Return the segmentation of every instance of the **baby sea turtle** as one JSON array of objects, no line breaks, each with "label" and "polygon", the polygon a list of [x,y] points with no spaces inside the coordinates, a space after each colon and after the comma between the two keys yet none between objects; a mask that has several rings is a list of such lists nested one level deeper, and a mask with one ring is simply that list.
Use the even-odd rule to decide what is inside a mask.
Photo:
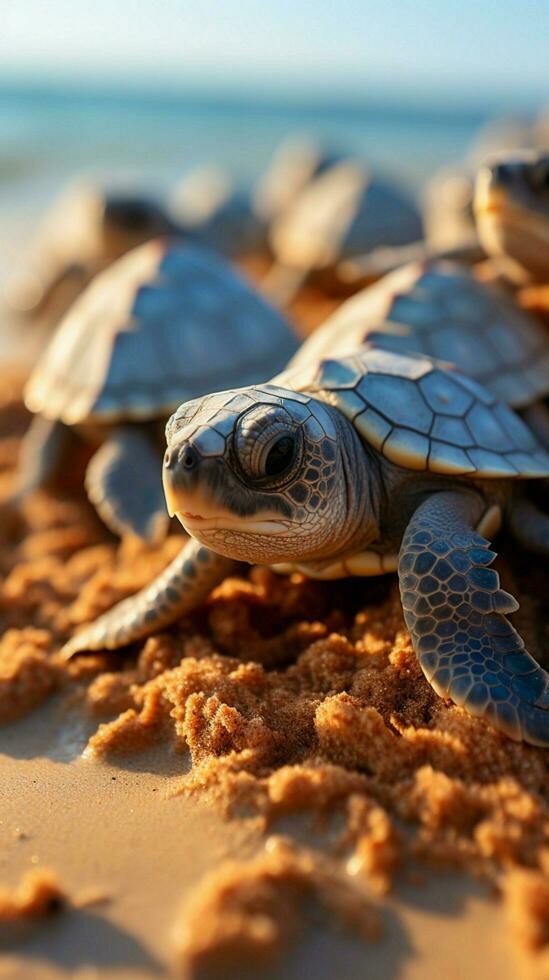
[{"label": "baby sea turtle", "polygon": [[437,693],[486,718],[510,737],[549,747],[549,675],[533,660],[505,614],[517,610],[517,600],[501,589],[487,538],[496,532],[504,511],[511,527],[524,543],[549,552],[549,519],[520,496],[520,480],[549,476],[549,456],[516,414],[477,383],[430,360],[366,348],[353,355],[286,372],[268,384],[214,394],[183,404],[168,422],[164,477],[167,504],[193,538],[160,577],[136,596],[122,602],[70,640],[63,652],[67,658],[80,651],[120,647],[163,627],[198,604],[237,561],[270,564],[281,570],[297,569],[316,579],[375,574],[398,569],[404,614],[421,667]]},{"label": "baby sea turtle", "polygon": [[140,244],[158,236],[175,233],[176,227],[161,206],[147,196],[134,193],[109,191],[98,186],[80,184],[70,188],[52,206],[29,249],[26,265],[18,270],[6,284],[5,295],[8,305],[13,311],[34,318],[45,316],[56,322],[76,298],[92,277],[119,257]]},{"label": "baby sea turtle", "polygon": [[433,261],[439,259],[451,259],[470,265],[488,257],[491,261],[489,266],[483,268],[483,278],[503,281],[507,287],[520,286],[531,281],[549,283],[549,153],[539,151],[524,151],[519,153],[501,155],[480,168],[476,176],[473,202],[477,241],[465,239],[456,246],[440,247],[421,241],[406,247],[378,249],[340,264],[338,274],[348,286],[366,284],[411,261]]},{"label": "baby sea turtle", "polygon": [[478,132],[464,159],[458,161],[437,171],[428,181],[422,196],[426,237],[430,246],[435,250],[445,250],[464,245],[472,245],[477,233],[473,206],[476,173],[485,162],[498,156],[520,153],[526,149],[535,149],[537,143],[535,129],[531,122],[525,119],[499,118],[482,127]]},{"label": "baby sea turtle", "polygon": [[344,160],[331,167],[309,184],[292,205],[273,222],[270,233],[270,243],[276,262],[263,283],[266,293],[279,303],[287,304],[311,274],[325,283],[330,282],[330,274],[342,259],[366,252],[378,246],[392,246],[415,242],[422,234],[421,218],[414,204],[396,187],[372,176],[367,167],[359,161]]},{"label": "baby sea turtle", "polygon": [[[471,272],[453,263],[438,262],[429,264],[412,264],[399,269],[347,300],[300,348],[292,362],[296,368],[322,357],[349,353],[366,342],[399,353],[420,353],[453,363],[461,371],[487,387],[499,399],[518,409],[528,410],[533,416],[535,403],[549,395],[549,335],[543,325],[517,308],[510,297],[500,289],[477,281]],[[535,412],[537,418],[543,410],[539,404]]]},{"label": "baby sea turtle", "polygon": [[148,540],[165,531],[167,520],[160,473],[162,425],[181,401],[225,384],[244,384],[271,374],[275,363],[281,369],[296,349],[297,341],[283,317],[252,290],[220,257],[198,247],[156,240],[134,250],[96,278],[66,316],[28,382],[24,394],[26,405],[36,416],[23,442],[19,472],[19,496],[47,482],[63,463],[72,432],[95,444],[102,444],[90,461],[86,476],[87,493],[107,525],[118,535],[131,531]]}]

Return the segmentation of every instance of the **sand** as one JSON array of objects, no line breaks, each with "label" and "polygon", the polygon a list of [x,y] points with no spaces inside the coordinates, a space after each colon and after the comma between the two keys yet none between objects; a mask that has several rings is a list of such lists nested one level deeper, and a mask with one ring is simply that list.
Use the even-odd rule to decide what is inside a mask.
[{"label": "sand", "polygon": [[[175,532],[156,550],[130,542],[120,545],[106,533],[79,490],[86,453],[76,454],[63,486],[31,496],[19,512],[3,504],[0,531],[0,681],[1,909],[40,908],[40,894],[57,897],[55,915],[35,916],[2,937],[7,949],[0,977],[300,976],[309,971],[319,977],[362,977],[366,968],[377,976],[416,978],[470,976],[480,963],[504,978],[522,971],[538,978],[548,972],[549,762],[546,752],[511,742],[456,707],[437,698],[421,675],[403,623],[395,578],[316,584],[296,575],[286,580],[258,567],[244,577],[227,580],[194,615],[127,651],[60,662],[56,652],[72,630],[144,584],[171,559],[185,539]],[[515,619],[532,653],[541,660],[548,632],[543,616],[543,569],[511,551],[504,539],[499,567],[507,588],[520,595],[522,606]],[[15,376],[8,376],[0,386],[0,501],[9,494],[20,434],[26,423]]]}]

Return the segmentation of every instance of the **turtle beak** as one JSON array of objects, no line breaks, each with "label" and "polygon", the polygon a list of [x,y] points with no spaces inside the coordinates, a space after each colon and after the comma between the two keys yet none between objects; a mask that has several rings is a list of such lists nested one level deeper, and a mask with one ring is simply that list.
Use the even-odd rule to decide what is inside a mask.
[{"label": "turtle beak", "polygon": [[163,463],[162,476],[164,493],[167,507],[170,517],[174,517],[180,508],[178,500],[178,488],[177,483],[179,455],[179,447],[176,448],[170,447],[166,450]]},{"label": "turtle beak", "polygon": [[170,517],[174,517],[178,509],[177,494],[176,490],[172,482],[171,475],[163,467],[163,485],[165,498],[168,512]]},{"label": "turtle beak", "polygon": [[188,503],[192,493],[189,485],[194,483],[194,479],[201,461],[201,456],[188,441],[183,441],[174,446],[167,449],[164,459],[162,476],[164,492],[168,511],[171,517],[176,516],[188,509]]}]

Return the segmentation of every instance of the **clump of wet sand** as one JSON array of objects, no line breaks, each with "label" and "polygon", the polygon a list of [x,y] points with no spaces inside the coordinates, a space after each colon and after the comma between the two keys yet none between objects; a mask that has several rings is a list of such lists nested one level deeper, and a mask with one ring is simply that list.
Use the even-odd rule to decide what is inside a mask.
[{"label": "clump of wet sand", "polygon": [[[420,671],[403,620],[395,579],[313,583],[296,574],[286,580],[261,567],[223,583],[197,613],[126,651],[81,657],[66,665],[57,658],[61,643],[80,625],[147,583],[177,553],[185,538],[175,534],[154,550],[129,541],[120,545],[108,535],[77,488],[84,459],[75,461],[71,474],[71,486],[30,496],[18,514],[6,509],[0,528],[0,718],[5,722],[24,715],[58,690],[98,725],[86,750],[97,758],[134,754],[154,742],[190,756],[191,770],[181,777],[180,793],[206,795],[233,818],[259,820],[266,831],[288,814],[340,819],[341,830],[331,848],[331,871],[384,893],[400,871],[418,860],[444,867],[453,866],[487,879],[502,895],[517,927],[517,940],[541,961],[548,948],[545,896],[549,855],[549,753],[513,742],[433,693]],[[221,949],[254,949],[257,939],[249,898],[267,887],[265,947],[277,946],[285,935],[279,920],[280,895],[318,892],[312,855],[284,849],[227,869],[209,881],[180,921],[183,933],[205,908],[213,918],[204,935],[193,929],[194,946],[178,941],[187,959],[216,957]],[[533,655],[541,660],[548,629],[542,618],[543,570],[529,564],[502,562],[506,586],[520,595],[521,609],[515,619]],[[0,388],[0,498],[9,494],[20,431],[26,420],[11,381]]]}]

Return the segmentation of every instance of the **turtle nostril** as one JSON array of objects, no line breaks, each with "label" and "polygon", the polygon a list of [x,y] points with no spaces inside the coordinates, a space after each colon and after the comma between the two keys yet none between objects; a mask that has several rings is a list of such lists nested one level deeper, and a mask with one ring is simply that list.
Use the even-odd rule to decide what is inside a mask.
[{"label": "turtle nostril", "polygon": [[197,451],[187,443],[171,448],[167,448],[164,457],[164,468],[168,470],[182,470],[188,473],[195,469],[199,462],[200,457]]}]

